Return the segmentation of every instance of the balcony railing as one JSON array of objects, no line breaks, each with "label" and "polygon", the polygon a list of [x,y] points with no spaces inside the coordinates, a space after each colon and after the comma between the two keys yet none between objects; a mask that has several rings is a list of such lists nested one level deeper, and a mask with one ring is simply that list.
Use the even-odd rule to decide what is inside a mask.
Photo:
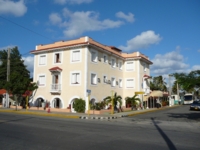
[{"label": "balcony railing", "polygon": [[60,93],[61,91],[61,84],[51,84],[51,92],[54,93]]}]

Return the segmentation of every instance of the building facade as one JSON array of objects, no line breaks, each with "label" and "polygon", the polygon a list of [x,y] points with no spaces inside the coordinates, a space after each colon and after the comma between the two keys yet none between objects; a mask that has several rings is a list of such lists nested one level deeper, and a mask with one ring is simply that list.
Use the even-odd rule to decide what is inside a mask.
[{"label": "building facade", "polygon": [[[31,51],[34,56],[34,69],[33,80],[38,83],[39,88],[37,90],[32,101],[35,106],[39,105],[39,102],[49,101],[52,108],[66,108],[71,106],[73,113],[73,103],[76,98],[83,98],[84,100],[88,100],[88,95],[87,91],[91,91],[90,99],[92,99],[96,102],[100,102],[106,97],[111,95],[111,90],[122,96],[123,100],[123,106],[125,106],[125,97],[129,96],[133,96],[136,91],[144,91],[146,95],[150,92],[148,79],[149,77],[150,71],[149,67],[152,63],[147,56],[144,55],[139,52],[135,52],[130,54],[124,53],[119,49],[113,46],[107,46],[97,42],[88,37],[81,37],[81,38],[69,41],[61,41],[45,45],[37,45],[35,50]],[[88,103],[86,103],[86,108],[88,108]]]}]

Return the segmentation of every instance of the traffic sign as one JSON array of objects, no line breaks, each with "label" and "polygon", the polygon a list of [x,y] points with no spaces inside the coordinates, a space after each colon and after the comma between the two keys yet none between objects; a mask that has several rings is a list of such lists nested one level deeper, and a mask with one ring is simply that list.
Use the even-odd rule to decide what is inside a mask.
[{"label": "traffic sign", "polygon": [[87,93],[90,94],[91,92],[91,90],[87,89]]}]

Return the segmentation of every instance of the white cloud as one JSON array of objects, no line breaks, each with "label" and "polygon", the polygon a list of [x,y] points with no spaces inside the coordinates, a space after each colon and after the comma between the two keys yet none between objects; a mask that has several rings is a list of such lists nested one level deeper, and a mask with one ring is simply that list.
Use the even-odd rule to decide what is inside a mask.
[{"label": "white cloud", "polygon": [[62,23],[62,19],[58,13],[53,13],[49,15],[49,19],[50,21],[53,25],[60,24]]},{"label": "white cloud", "polygon": [[120,18],[124,19],[129,22],[134,22],[135,18],[134,20],[134,14],[130,13],[127,14],[129,15],[127,15],[120,11],[121,12],[116,13],[116,15],[119,19]]},{"label": "white cloud", "polygon": [[90,3],[94,0],[54,0],[54,2],[58,4],[63,5],[67,3],[72,4],[79,4],[86,3]]},{"label": "white cloud", "polygon": [[0,46],[0,50],[8,50],[9,47],[10,49],[16,47],[15,45],[7,45],[9,46],[1,47]]},{"label": "white cloud", "polygon": [[192,68],[192,70],[200,70],[200,65],[194,65]]},{"label": "white cloud", "polygon": [[30,75],[32,78],[33,74],[33,67],[34,61],[34,57],[30,56],[26,56],[28,57],[22,57],[23,61],[24,59],[24,64],[28,67],[26,68],[30,71]]},{"label": "white cloud", "polygon": [[119,27],[124,23],[121,21],[115,21],[108,19],[103,20],[101,21],[98,19],[99,15],[99,14],[93,11],[89,11],[83,12],[85,11],[80,11],[72,12],[65,8],[63,10],[62,19],[61,17],[58,13],[54,13],[49,16],[50,21],[53,25],[57,25],[61,27],[65,28],[63,32],[66,37],[72,37],[79,36],[83,33],[89,31],[95,31],[104,30],[110,28],[115,28]]},{"label": "white cloud", "polygon": [[139,35],[138,35],[130,40],[128,42],[127,40],[127,45],[125,46],[119,46],[119,48],[125,51],[135,51],[137,50],[146,48],[153,44],[158,44],[161,40],[162,39],[159,34],[155,34],[155,32],[151,30],[149,30],[144,32],[143,32]]},{"label": "white cloud", "polygon": [[20,0],[16,2],[15,1],[7,0],[0,0],[0,14],[11,14],[17,17],[23,16],[27,11],[27,7],[25,5],[24,0]]},{"label": "white cloud", "polygon": [[184,72],[188,72],[189,70],[189,65],[184,62],[185,60],[183,56],[177,50],[175,51],[174,51],[167,53],[163,55],[159,54],[155,55],[156,56],[152,59],[153,65],[151,67],[151,73],[155,75],[163,75],[168,74],[166,75],[177,72],[179,73]]}]

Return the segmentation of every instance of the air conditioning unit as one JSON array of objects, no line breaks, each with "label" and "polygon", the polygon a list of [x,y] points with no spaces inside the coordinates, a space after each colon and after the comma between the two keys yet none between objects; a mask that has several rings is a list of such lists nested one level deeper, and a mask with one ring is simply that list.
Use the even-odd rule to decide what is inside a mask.
[{"label": "air conditioning unit", "polygon": [[109,79],[107,83],[110,84],[111,84],[111,81]]},{"label": "air conditioning unit", "polygon": [[118,85],[118,81],[116,81],[116,85]]},{"label": "air conditioning unit", "polygon": [[100,78],[98,78],[98,83],[100,83]]},{"label": "air conditioning unit", "polygon": [[99,56],[98,60],[101,61],[101,58]]}]

